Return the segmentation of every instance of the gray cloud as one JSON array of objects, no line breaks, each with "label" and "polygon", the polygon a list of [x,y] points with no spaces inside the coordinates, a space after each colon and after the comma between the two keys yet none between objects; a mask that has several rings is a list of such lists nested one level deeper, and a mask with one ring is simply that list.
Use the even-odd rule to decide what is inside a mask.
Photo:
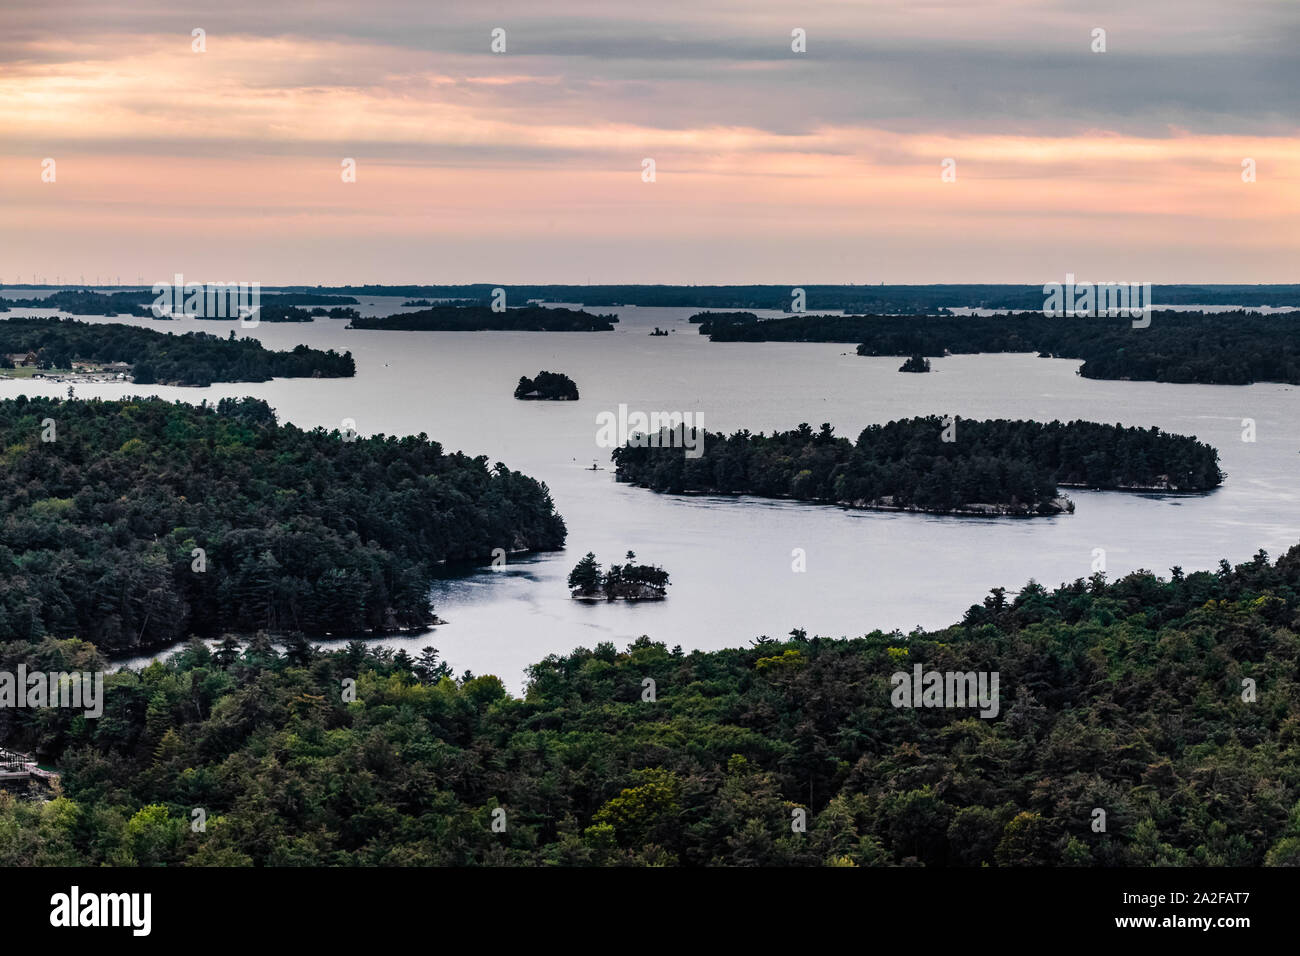
[{"label": "gray cloud", "polygon": [[[515,120],[622,122],[669,130],[713,126],[751,127],[779,134],[800,134],[831,124],[950,134],[1004,132],[1066,135],[1096,128],[1143,136],[1165,136],[1169,129],[1254,135],[1291,135],[1300,114],[1300,21],[1295,3],[1264,0],[1154,0],[1135,8],[1131,3],[1003,2],[975,6],[962,1],[855,6],[828,4],[805,10],[775,3],[700,3],[663,0],[650,7],[629,4],[621,17],[619,4],[556,0],[541,18],[534,3],[501,2],[466,8],[449,4],[327,2],[135,4],[116,10],[108,4],[71,0],[63,17],[6,0],[11,28],[0,45],[0,62],[50,63],[86,56],[77,44],[110,35],[138,35],[142,44],[171,32],[183,48],[193,25],[208,29],[211,57],[243,35],[370,45],[391,50],[391,58],[358,56],[273,68],[241,80],[249,87],[403,89],[413,100],[451,96]],[[507,71],[525,79],[504,89],[422,86],[422,75],[431,71],[470,79]],[[502,57],[488,53],[488,30],[500,23],[509,29],[509,53]],[[809,53],[790,53],[787,20],[809,29]],[[1088,52],[1091,25],[1106,25],[1110,52]],[[66,51],[32,44],[57,40],[72,44]],[[944,33],[928,32],[926,24],[950,25]]]}]

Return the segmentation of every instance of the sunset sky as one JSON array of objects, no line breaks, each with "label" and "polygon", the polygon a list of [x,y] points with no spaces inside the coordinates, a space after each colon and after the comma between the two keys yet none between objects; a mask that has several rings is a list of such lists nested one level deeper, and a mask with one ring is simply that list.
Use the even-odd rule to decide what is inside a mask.
[{"label": "sunset sky", "polygon": [[[821,2],[706,0],[467,2],[63,2],[53,5],[0,0],[0,282],[169,279],[294,283],[619,282],[720,283],[1049,282],[1071,273],[1091,281],[1300,282],[1300,4],[1295,0],[901,0]],[[807,53],[791,52],[792,29],[806,30]],[[506,53],[491,52],[491,31],[506,30]],[[356,159],[357,182],[342,182],[341,162]],[[955,159],[957,182],[941,181],[941,161]],[[657,181],[642,182],[642,159],[655,159]],[[1244,158],[1256,160],[1257,182],[1242,182]],[[1106,53],[1091,51],[1095,27],[1106,30]],[[206,30],[206,52],[192,52],[193,29]],[[56,182],[42,182],[43,159],[55,160]]]}]

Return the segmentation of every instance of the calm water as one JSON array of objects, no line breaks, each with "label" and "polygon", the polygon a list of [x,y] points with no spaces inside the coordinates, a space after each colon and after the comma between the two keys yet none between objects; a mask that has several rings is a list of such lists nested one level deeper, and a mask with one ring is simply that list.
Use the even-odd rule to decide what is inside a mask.
[{"label": "calm water", "polygon": [[[1300,400],[1294,386],[1233,387],[1090,381],[1076,375],[1078,362],[1019,355],[958,356],[936,360],[931,375],[898,374],[899,358],[860,358],[842,344],[710,343],[686,322],[693,309],[623,308],[613,333],[420,333],[347,331],[338,319],[244,329],[275,349],[307,344],[353,351],[359,372],[353,380],[284,380],[201,389],[78,384],[78,397],[153,394],[193,402],[233,395],[262,396],[295,425],[336,427],[350,417],[363,434],[425,432],[449,448],[485,455],[547,482],[569,527],[568,549],[438,583],[433,600],[446,624],[418,637],[381,639],[412,652],[433,643],[456,669],[495,674],[518,689],[526,666],[549,654],[608,640],[622,646],[642,633],[684,649],[732,647],[798,627],[831,637],[950,624],[996,585],[1016,590],[1031,576],[1050,586],[1091,573],[1094,548],[1104,548],[1111,577],[1136,569],[1212,569],[1222,557],[1239,563],[1263,547],[1274,556],[1300,540]],[[829,422],[851,439],[867,424],[931,413],[973,418],[1083,419],[1149,426],[1195,435],[1219,448],[1227,479],[1221,490],[1199,497],[1073,492],[1074,515],[1027,520],[959,518],[862,512],[763,500],[662,496],[613,482],[608,450],[596,447],[596,414],[622,404],[633,410],[699,412],[709,430],[769,430]],[[590,549],[605,563],[629,550],[672,573],[668,600],[654,605],[586,604],[570,600],[564,581],[576,559]],[[566,372],[578,382],[582,397],[578,403],[521,403],[510,397],[518,377],[541,369]],[[198,328],[226,335],[233,322],[121,320],[170,331]],[[0,382],[0,396],[66,393],[66,383]],[[365,314],[388,314],[401,299],[364,299]],[[1242,442],[1242,418],[1256,420],[1257,442]],[[807,573],[790,569],[795,547],[807,551]],[[673,330],[667,338],[647,335],[654,326]]]}]

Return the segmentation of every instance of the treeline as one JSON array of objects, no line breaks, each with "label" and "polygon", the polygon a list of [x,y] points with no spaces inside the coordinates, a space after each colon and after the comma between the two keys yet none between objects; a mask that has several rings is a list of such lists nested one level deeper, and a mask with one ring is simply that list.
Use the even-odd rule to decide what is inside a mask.
[{"label": "treeline", "polygon": [[[588,307],[624,306],[696,308],[714,310],[789,310],[794,285],[700,286],[644,285],[505,285],[482,283],[462,285],[343,286],[320,291],[312,287],[263,287],[263,297],[274,296],[280,305],[355,304],[344,299],[353,296],[401,296],[414,304],[427,305],[436,299],[455,299],[488,306],[497,287],[504,289],[509,300],[581,303]],[[852,313],[897,315],[936,314],[956,306],[983,309],[1041,310],[1044,302],[1043,285],[971,284],[932,285],[803,285],[807,307],[813,310],[839,310]],[[1300,307],[1300,284],[1248,285],[1208,285],[1180,284],[1152,286],[1153,302],[1162,305],[1221,305],[1245,307]],[[114,292],[110,296],[142,296],[139,302],[147,306],[154,299],[152,293]],[[64,290],[72,294],[107,298],[104,293]],[[20,303],[39,306],[49,300],[25,299]],[[108,314],[93,306],[86,314]]]},{"label": "treeline", "polygon": [[[933,313],[949,307],[993,308],[1019,310],[1042,309],[1044,299],[1043,284],[805,285],[796,282],[783,285],[508,285],[485,283],[458,285],[343,286],[322,290],[338,294],[468,299],[487,304],[496,288],[504,288],[510,301],[538,301],[582,303],[590,307],[626,305],[738,310],[766,309],[785,310],[791,307],[793,288],[803,288],[808,309],[828,309],[877,314]],[[1241,284],[1178,284],[1152,286],[1153,302],[1163,305],[1215,305],[1300,307],[1300,284],[1245,285]],[[276,287],[280,291],[313,291],[314,287]]]},{"label": "treeline", "polygon": [[[327,310],[323,307],[317,306],[310,309],[286,304],[277,297],[270,297],[270,301],[263,301],[256,314],[256,320],[266,322],[310,322],[316,317],[323,317],[335,319],[352,319],[361,317],[358,310],[346,307],[334,307]],[[232,321],[239,316],[232,315],[212,316],[198,314],[197,319]],[[327,298],[325,297],[306,297],[310,298]]]},{"label": "treeline", "polygon": [[[53,308],[75,315],[127,315],[139,317],[155,317],[151,307],[158,297],[152,290],[127,290],[108,293],[79,289],[66,289],[53,292],[44,297],[18,298],[10,300],[0,299],[0,311],[7,311],[5,305],[23,308]],[[292,316],[294,312],[285,310],[288,306],[333,305],[337,306],[356,305],[358,301],[353,297],[299,292],[280,294],[261,294],[260,299],[264,308],[270,308],[271,315]],[[272,318],[263,313],[263,321],[300,321],[293,318]],[[203,314],[197,318],[212,318]],[[168,310],[172,306],[168,299]]]},{"label": "treeline", "polygon": [[263,382],[275,377],[352,377],[356,366],[350,352],[323,351],[300,345],[289,351],[267,351],[256,338],[236,338],[233,330],[228,338],[197,332],[176,335],[124,324],[83,322],[73,319],[27,317],[0,321],[0,353],[35,353],[40,368],[68,369],[74,359],[102,362],[124,362],[131,365],[134,383],[206,386],[216,382]]},{"label": "treeline", "polygon": [[1152,312],[1149,328],[1134,328],[1130,318],[1107,317],[1048,318],[1041,311],[991,317],[881,316],[835,316],[811,315],[746,323],[717,322],[700,325],[713,341],[857,342],[859,355],[885,356],[904,355],[942,356],[947,353],[1036,352],[1041,355],[1084,360],[1079,374],[1089,378],[1211,384],[1249,384],[1256,381],[1300,384],[1300,320],[1289,313],[1264,314],[1242,311],[1218,313]]},{"label": "treeline", "polygon": [[[750,647],[689,654],[642,637],[622,652],[610,643],[547,658],[532,668],[525,697],[516,700],[494,676],[452,675],[433,649],[418,657],[358,643],[326,654],[299,639],[278,653],[265,638],[212,652],[198,644],[167,662],[107,677],[105,716],[89,722],[70,709],[0,710],[10,744],[35,751],[62,772],[62,795],[46,804],[0,797],[0,865],[687,866],[1300,866],[1300,547],[1274,564],[1262,553],[1243,565],[1161,579],[1143,570],[1110,584],[1100,575],[1049,590],[1031,582],[1014,597],[998,588],[951,628],[836,640],[795,631],[786,639],[757,638]],[[940,672],[999,674],[999,713],[990,720],[965,707],[894,707],[893,675],[918,666]],[[5,647],[3,664],[79,671],[97,666],[93,648],[78,641]],[[207,810],[204,833],[189,827],[194,806]],[[340,698],[345,678],[356,679],[356,702]],[[791,826],[799,810],[806,814],[806,833]]]},{"label": "treeline", "polygon": [[156,297],[150,292],[128,291],[100,293],[83,290],[68,289],[53,292],[43,297],[19,298],[6,301],[7,306],[21,308],[50,308],[73,314],[88,315],[152,317],[150,305]]},{"label": "treeline", "polygon": [[361,317],[352,319],[347,328],[416,331],[575,331],[583,332],[610,331],[619,318],[612,315],[596,315],[585,311],[565,308],[548,308],[535,305],[496,311],[488,305],[437,305],[432,308],[382,317]]},{"label": "treeline", "polygon": [[343,635],[430,623],[429,587],[439,562],[488,558],[495,548],[550,550],[562,547],[566,529],[544,484],[484,458],[446,453],[426,436],[373,438],[278,425],[271,407],[255,399],[224,399],[214,408],[146,399],[115,401],[64,401],[21,397],[0,402],[0,621],[0,641],[53,636],[82,638],[113,654],[166,645],[190,636],[266,630]]},{"label": "treeline", "polygon": [[1210,490],[1222,482],[1217,450],[1191,437],[1169,434],[1155,427],[1146,429],[1080,421],[1062,422],[945,420],[932,415],[870,426],[859,433],[856,443],[836,435],[828,423],[815,432],[806,422],[793,430],[769,435],[739,431],[732,435],[706,433],[701,457],[687,458],[680,448],[629,444],[612,452],[617,478],[663,493],[746,494],[866,508],[901,508],[943,513],[1054,514],[1068,506],[1058,501],[1058,484],[1104,489]]},{"label": "treeline", "polygon": [[263,293],[264,298],[277,305],[308,306],[356,306],[358,302],[354,297],[306,292],[293,292],[291,293]]}]

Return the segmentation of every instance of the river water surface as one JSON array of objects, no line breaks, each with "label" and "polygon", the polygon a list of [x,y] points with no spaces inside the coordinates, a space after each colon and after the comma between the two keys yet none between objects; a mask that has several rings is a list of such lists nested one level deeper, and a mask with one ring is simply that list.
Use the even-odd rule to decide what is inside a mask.
[{"label": "river water surface", "polygon": [[[955,356],[934,360],[931,375],[898,374],[899,358],[860,358],[845,344],[711,343],[686,321],[693,309],[600,308],[621,315],[616,331],[605,333],[417,332],[349,331],[339,319],[237,329],[277,349],[299,344],[353,351],[358,366],[355,379],[301,379],[195,388],[77,383],[77,397],[153,394],[195,403],[239,394],[265,398],[285,422],[336,428],[350,418],[362,434],[426,433],[449,449],[486,455],[547,483],[570,531],[565,552],[514,558],[501,570],[478,569],[437,583],[434,608],[448,623],[424,634],[380,639],[414,653],[432,643],[458,672],[495,673],[517,691],[527,666],[547,655],[611,640],[621,647],[641,634],[688,650],[743,645],[759,635],[781,636],[796,627],[832,637],[951,624],[996,585],[1015,591],[1032,577],[1049,586],[1091,574],[1095,549],[1103,549],[1111,578],[1136,569],[1210,569],[1223,557],[1239,563],[1263,548],[1274,556],[1300,540],[1300,392],[1290,385],[1208,386],[1083,380],[1077,362],[1022,355]],[[969,418],[1077,419],[1148,426],[1196,436],[1220,449],[1225,485],[1203,497],[1071,491],[1075,514],[1033,519],[985,519],[868,512],[762,499],[664,496],[614,482],[607,449],[596,446],[596,416],[624,404],[631,410],[694,412],[710,431],[769,430],[826,422],[851,439],[867,424],[931,413]],[[576,560],[590,549],[605,564],[630,550],[672,574],[668,600],[646,604],[574,602],[564,580]],[[519,402],[511,397],[517,379],[543,369],[566,372],[581,388],[577,403]],[[234,322],[100,318],[176,332],[197,328],[226,336]],[[67,383],[0,380],[0,396],[67,393]],[[363,314],[391,314],[402,299],[363,298]],[[792,571],[792,550],[805,550],[807,572]],[[1246,418],[1255,420],[1255,442],[1242,441]]]}]

